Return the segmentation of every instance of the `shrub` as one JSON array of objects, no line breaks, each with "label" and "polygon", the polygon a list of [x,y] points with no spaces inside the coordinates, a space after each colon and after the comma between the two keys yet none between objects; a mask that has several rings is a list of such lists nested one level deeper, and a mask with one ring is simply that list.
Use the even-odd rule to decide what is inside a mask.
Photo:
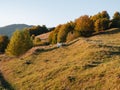
[{"label": "shrub", "polygon": [[42,42],[41,41],[41,39],[37,37],[36,37],[34,41],[36,43]]},{"label": "shrub", "polygon": [[20,31],[22,30],[16,30],[13,34],[13,35],[10,40],[10,43],[8,45],[6,50],[6,54],[14,56],[18,56],[25,53],[25,52],[33,46],[32,41],[31,39],[28,31],[24,30]]},{"label": "shrub", "polygon": [[0,51],[2,54],[5,50],[7,46],[9,41],[8,37],[4,35],[0,35]]}]

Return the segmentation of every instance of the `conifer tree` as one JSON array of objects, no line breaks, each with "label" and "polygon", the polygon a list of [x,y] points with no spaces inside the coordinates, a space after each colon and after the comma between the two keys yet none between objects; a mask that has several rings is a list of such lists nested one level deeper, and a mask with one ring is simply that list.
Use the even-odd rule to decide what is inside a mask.
[{"label": "conifer tree", "polygon": [[27,30],[23,30],[19,31],[21,30],[16,30],[13,34],[13,35],[10,40],[10,44],[9,42],[8,46],[6,50],[6,54],[14,56],[18,56],[25,53],[27,50],[31,48],[33,44],[32,45],[32,40],[31,39],[28,31]]}]

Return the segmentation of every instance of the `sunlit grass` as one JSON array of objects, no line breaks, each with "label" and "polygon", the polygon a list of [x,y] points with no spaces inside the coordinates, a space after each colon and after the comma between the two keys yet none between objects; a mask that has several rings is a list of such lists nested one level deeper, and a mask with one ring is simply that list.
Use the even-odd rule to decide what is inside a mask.
[{"label": "sunlit grass", "polygon": [[[68,90],[119,90],[120,88],[120,38],[120,34],[118,31],[117,33],[111,34],[104,34],[95,36],[88,38],[78,38],[78,40],[72,44],[58,48],[45,50],[39,52],[39,51],[35,54],[33,54],[25,58],[19,59],[17,58],[13,60],[5,61],[1,61],[0,66],[1,64],[2,71],[7,79],[13,86],[16,90]],[[106,31],[107,33],[112,32],[117,29],[112,29],[108,31]]]}]

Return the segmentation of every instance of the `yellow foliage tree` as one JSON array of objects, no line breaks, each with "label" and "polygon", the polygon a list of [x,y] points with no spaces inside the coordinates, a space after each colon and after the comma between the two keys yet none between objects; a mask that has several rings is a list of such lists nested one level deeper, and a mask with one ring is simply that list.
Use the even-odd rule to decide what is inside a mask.
[{"label": "yellow foliage tree", "polygon": [[32,40],[31,39],[28,31],[27,30],[23,30],[19,31],[21,30],[16,30],[13,34],[13,35],[10,40],[10,43],[8,45],[6,50],[6,54],[14,56],[18,56],[25,53],[27,50],[31,48],[33,44],[32,45]]}]

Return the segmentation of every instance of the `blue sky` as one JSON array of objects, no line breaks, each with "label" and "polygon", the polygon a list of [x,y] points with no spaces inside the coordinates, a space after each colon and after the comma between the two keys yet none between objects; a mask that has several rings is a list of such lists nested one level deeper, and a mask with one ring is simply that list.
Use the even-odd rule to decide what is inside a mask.
[{"label": "blue sky", "polygon": [[93,15],[104,10],[107,10],[111,17],[112,17],[115,11],[119,11],[120,13],[120,0],[0,0],[0,26],[3,26],[11,24],[21,24],[23,23],[31,25],[45,25],[49,27],[55,26],[59,24],[66,23],[66,22],[71,20],[73,21],[74,19],[86,14],[89,15]]}]

